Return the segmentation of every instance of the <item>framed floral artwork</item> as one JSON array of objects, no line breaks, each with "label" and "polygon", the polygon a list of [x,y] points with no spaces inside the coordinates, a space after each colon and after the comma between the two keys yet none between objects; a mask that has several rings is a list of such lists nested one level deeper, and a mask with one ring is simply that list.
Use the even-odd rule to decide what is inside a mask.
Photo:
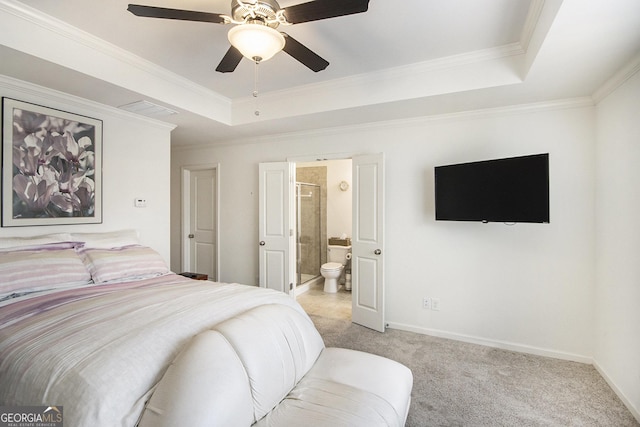
[{"label": "framed floral artwork", "polygon": [[102,223],[102,121],[79,115],[4,97],[2,101],[2,226],[23,226]]}]

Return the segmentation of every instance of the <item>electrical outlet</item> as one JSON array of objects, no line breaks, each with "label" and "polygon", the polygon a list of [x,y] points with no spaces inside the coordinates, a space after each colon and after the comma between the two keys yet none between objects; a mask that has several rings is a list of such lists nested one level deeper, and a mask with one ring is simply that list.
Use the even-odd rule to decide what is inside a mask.
[{"label": "electrical outlet", "polygon": [[432,303],[431,298],[427,297],[424,297],[423,300],[423,309],[430,310],[432,307]]},{"label": "electrical outlet", "polygon": [[435,311],[439,311],[440,309],[440,299],[438,298],[431,298],[431,309]]}]

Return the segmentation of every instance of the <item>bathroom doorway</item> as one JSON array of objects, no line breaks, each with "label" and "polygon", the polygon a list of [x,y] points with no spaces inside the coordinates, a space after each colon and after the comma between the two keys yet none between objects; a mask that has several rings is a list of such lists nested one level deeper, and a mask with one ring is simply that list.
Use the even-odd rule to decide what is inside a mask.
[{"label": "bathroom doorway", "polygon": [[328,317],[351,321],[352,298],[350,288],[346,282],[346,266],[340,280],[337,293],[324,293],[324,280],[320,272],[321,266],[327,262],[327,248],[329,237],[352,237],[352,195],[351,191],[352,159],[337,159],[308,162],[296,162],[296,187],[298,232],[297,251],[299,257],[297,265],[298,279],[296,290],[297,299],[308,313]]},{"label": "bathroom doorway", "polygon": [[[351,236],[351,293],[347,294],[351,302],[351,321],[379,332],[384,332],[386,328],[384,312],[385,300],[384,261],[386,257],[384,247],[385,181],[384,166],[384,153],[365,154],[339,154],[326,156],[336,160],[349,158],[351,174],[346,176],[343,183],[327,179],[325,184],[328,191],[336,191],[336,183],[338,190],[348,195],[347,204],[337,209],[327,208],[327,212],[338,211],[337,219],[348,222],[349,231],[344,235]],[[308,284],[296,287],[295,187],[296,163],[313,161],[314,157],[297,158],[281,162],[259,163],[259,283],[261,287],[266,287],[288,293],[295,297],[308,290]],[[338,266],[330,266],[321,269],[321,275],[331,272],[337,273]],[[332,290],[338,287],[336,281],[327,283]],[[316,162],[328,161],[325,157]],[[331,260],[339,254],[332,253]],[[302,303],[303,294],[298,300]],[[338,229],[337,235],[343,235]],[[328,231],[335,230],[333,226]]]}]

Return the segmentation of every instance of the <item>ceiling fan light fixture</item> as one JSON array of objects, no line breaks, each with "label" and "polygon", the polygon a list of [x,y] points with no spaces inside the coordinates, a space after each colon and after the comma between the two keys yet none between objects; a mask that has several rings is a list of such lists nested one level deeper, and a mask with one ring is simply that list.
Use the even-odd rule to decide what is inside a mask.
[{"label": "ceiling fan light fixture", "polygon": [[229,42],[245,57],[254,61],[259,62],[268,60],[284,48],[285,42],[284,36],[278,31],[264,24],[246,23],[234,27],[229,30],[228,35]]}]

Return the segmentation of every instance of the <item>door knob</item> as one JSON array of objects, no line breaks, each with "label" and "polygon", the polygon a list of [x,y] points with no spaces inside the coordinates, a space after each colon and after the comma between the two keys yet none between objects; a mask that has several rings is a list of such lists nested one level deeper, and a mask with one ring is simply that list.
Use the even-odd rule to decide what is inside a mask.
[{"label": "door knob", "polygon": [[188,238],[193,239],[195,237],[194,234],[190,234],[189,233]]},{"label": "door knob", "polygon": [[376,249],[374,252],[375,255],[379,255],[381,254],[381,250],[380,249]]},{"label": "door knob", "polygon": [[259,244],[261,246],[265,246],[266,244],[266,242],[264,241],[260,241]]}]

